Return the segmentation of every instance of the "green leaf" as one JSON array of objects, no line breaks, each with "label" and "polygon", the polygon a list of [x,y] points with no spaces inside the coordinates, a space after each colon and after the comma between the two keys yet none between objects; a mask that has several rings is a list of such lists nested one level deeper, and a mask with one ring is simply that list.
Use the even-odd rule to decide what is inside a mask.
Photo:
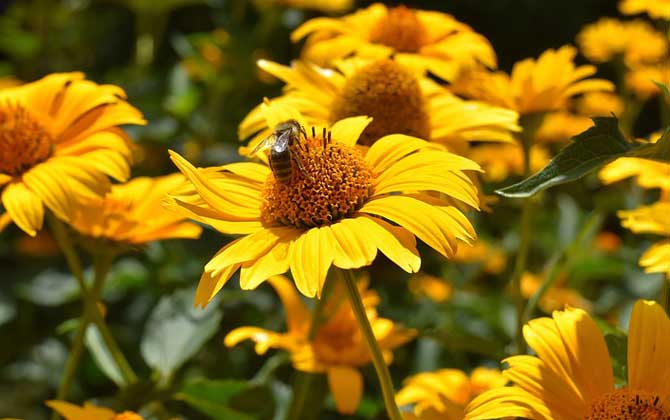
[{"label": "green leaf", "polygon": [[187,403],[199,411],[217,420],[237,419],[242,420],[264,420],[272,418],[274,411],[274,402],[271,392],[267,387],[250,383],[245,381],[227,380],[210,380],[203,379],[185,384],[175,397]]},{"label": "green leaf", "polygon": [[596,323],[602,332],[606,342],[612,365],[615,378],[617,385],[624,385],[627,381],[627,335],[622,331],[617,328],[610,325],[601,319],[595,318]]},{"label": "green leaf", "polygon": [[498,195],[517,198],[529,197],[548,188],[576,180],[591,172],[620,157],[634,157],[660,161],[666,163],[670,161],[670,141],[667,130],[656,143],[634,143],[627,140],[618,128],[618,120],[614,117],[597,117],[593,119],[595,125],[573,138],[573,142],[560,151],[541,171],[518,183],[496,191]]},{"label": "green leaf", "polygon": [[87,329],[85,337],[85,343],[97,365],[106,376],[118,386],[122,388],[127,385],[113,357],[107,347],[96,325],[90,324]]},{"label": "green leaf", "polygon": [[49,269],[40,273],[28,282],[23,283],[18,286],[18,294],[25,299],[38,305],[45,306],[58,306],[75,300],[79,293],[79,288],[75,278],[71,275]]},{"label": "green leaf", "polygon": [[205,343],[216,333],[222,317],[222,313],[217,307],[217,301],[212,301],[205,310],[193,307],[194,290],[190,289],[177,290],[173,295],[162,298],[152,312],[145,326],[145,331],[141,341],[141,353],[147,364],[160,374],[162,380],[166,380],[189,359],[194,356]]}]

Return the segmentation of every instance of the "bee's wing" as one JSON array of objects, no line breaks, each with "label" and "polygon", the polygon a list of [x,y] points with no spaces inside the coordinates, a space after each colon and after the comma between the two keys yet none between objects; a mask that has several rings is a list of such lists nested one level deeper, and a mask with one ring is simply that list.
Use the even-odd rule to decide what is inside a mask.
[{"label": "bee's wing", "polygon": [[250,156],[254,156],[259,152],[263,150],[265,150],[271,147],[275,143],[276,135],[272,133],[257,144],[250,153]]},{"label": "bee's wing", "polygon": [[278,152],[282,152],[288,149],[291,134],[290,130],[285,130],[280,133],[276,138],[276,139],[272,145],[273,151]]}]

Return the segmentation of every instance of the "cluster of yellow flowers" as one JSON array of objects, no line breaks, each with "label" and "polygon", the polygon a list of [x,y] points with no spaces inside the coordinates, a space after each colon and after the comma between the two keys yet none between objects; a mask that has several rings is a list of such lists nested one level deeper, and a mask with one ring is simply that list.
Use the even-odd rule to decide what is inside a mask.
[{"label": "cluster of yellow flowers", "polygon": [[[94,84],[79,73],[52,74],[38,81],[0,90],[0,183],[4,213],[0,217],[0,227],[13,223],[32,237],[42,229],[45,216],[67,224],[75,235],[92,249],[118,253],[153,240],[200,237],[201,223],[235,239],[223,246],[205,266],[195,296],[195,305],[205,307],[237,272],[241,289],[251,290],[268,280],[285,307],[287,331],[283,333],[243,326],[228,333],[224,343],[229,347],[249,338],[260,355],[273,347],[289,351],[295,370],[326,374],[336,409],[343,414],[356,412],[363,395],[363,377],[357,369],[372,362],[380,373],[393,360],[392,350],[412,340],[417,333],[377,314],[380,298],[362,273],[353,290],[344,282],[327,285],[373,263],[380,252],[406,273],[418,273],[422,262],[417,239],[448,259],[483,264],[488,272],[500,273],[506,265],[505,253],[480,241],[465,212],[489,208],[479,185],[540,169],[550,160],[552,144],[565,141],[590,125],[588,117],[630,111],[610,81],[594,78],[596,66],[575,64],[576,47],[567,45],[518,62],[509,74],[496,69],[498,59],[488,39],[448,14],[375,4],[341,18],[313,18],[294,30],[291,40],[303,43],[300,58],[288,66],[260,59],[258,68],[285,83],[282,95],[259,103],[240,124],[241,154],[253,160],[200,169],[172,150],[170,156],[180,173],[154,178],[129,178],[134,146],[121,125],[146,123],[139,111],[127,102],[124,91],[116,86]],[[470,373],[446,369],[409,377],[394,399],[405,407],[404,419],[482,419],[518,416],[534,419],[606,419],[627,411],[641,418],[669,418],[668,365],[660,362],[670,352],[670,322],[658,304],[638,301],[632,313],[628,349],[628,386],[615,389],[607,346],[594,321],[588,316],[589,301],[560,284],[539,303],[546,312],[562,308],[567,301],[575,307],[527,323],[522,333],[537,356],[516,355],[503,361],[510,367],[503,372],[481,367]],[[621,58],[628,70],[627,87],[642,98],[652,90],[635,80],[653,69],[663,82],[667,61],[667,36],[642,21],[622,22],[608,18],[584,29],[577,41],[585,57],[597,64]],[[606,184],[635,175],[641,188],[661,188],[663,201],[620,214],[624,226],[636,232],[670,235],[670,165],[626,158],[612,163],[599,173]],[[68,419],[134,420],[138,414],[52,401],[47,404]],[[666,240],[653,245],[639,260],[648,272],[670,273],[670,243]],[[423,273],[412,279],[411,290],[439,299],[448,299],[450,288]],[[622,13],[648,12],[652,17],[670,18],[670,7],[661,1],[622,1]],[[528,272],[520,281],[526,298],[539,288],[539,279]],[[310,312],[300,294],[323,301],[320,312]],[[375,344],[369,341],[360,314],[365,318]],[[374,345],[381,349],[381,366],[374,353]],[[112,185],[110,179],[127,183]]]}]

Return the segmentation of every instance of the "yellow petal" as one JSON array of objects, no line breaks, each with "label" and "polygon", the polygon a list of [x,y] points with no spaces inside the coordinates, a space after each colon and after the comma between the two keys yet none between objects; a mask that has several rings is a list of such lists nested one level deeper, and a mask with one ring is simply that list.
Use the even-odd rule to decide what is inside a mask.
[{"label": "yellow petal", "polygon": [[20,182],[7,184],[2,194],[2,202],[5,209],[13,221],[18,227],[31,236],[35,236],[38,230],[42,229],[44,216],[44,208],[42,202],[37,195]]},{"label": "yellow petal", "polygon": [[256,327],[239,327],[229,332],[224,339],[224,344],[228,347],[233,347],[242,341],[249,339],[256,343],[255,350],[257,354],[262,355],[267,352],[268,348],[274,347],[277,343],[277,334],[271,331]]},{"label": "yellow petal", "polygon": [[456,229],[457,223],[437,208],[414,198],[402,196],[388,196],[369,201],[359,211],[383,217],[407,229],[428,245],[450,259],[454,255],[457,244],[453,233]]},{"label": "yellow petal", "polygon": [[668,379],[670,375],[670,364],[666,361],[670,353],[670,321],[661,306],[652,301],[638,300],[634,306],[630,321],[628,341],[628,386],[634,390],[644,390],[661,395],[670,395],[670,383]]},{"label": "yellow petal", "polygon": [[334,257],[335,247],[335,240],[329,227],[312,228],[298,237],[292,244],[290,248],[291,271],[296,285],[302,294],[308,297],[320,296],[322,286],[325,281],[326,276]]},{"label": "yellow petal", "polygon": [[353,414],[357,409],[363,394],[363,380],[362,376],[358,370],[354,368],[346,366],[334,366],[328,368],[327,373],[328,382],[338,413],[346,415]]},{"label": "yellow petal", "polygon": [[[537,398],[517,387],[512,386],[492,389],[482,394],[476,398],[467,406],[464,420],[478,420],[495,419],[511,417],[517,417],[538,420],[578,420],[573,418],[568,418],[557,416],[548,409],[545,401]],[[553,398],[550,394],[546,398]],[[560,404],[560,401],[555,402]]]},{"label": "yellow petal", "polygon": [[65,418],[65,420],[111,420],[115,417],[116,413],[109,409],[101,407],[97,407],[91,404],[86,404],[82,407],[63,401],[57,401],[54,400],[44,403]]},{"label": "yellow petal", "polygon": [[299,234],[297,230],[291,236],[282,239],[274,245],[271,249],[254,261],[242,265],[240,277],[240,287],[244,290],[250,290],[255,288],[264,281],[276,275],[286,273],[289,269],[290,261],[289,256],[290,242]]},{"label": "yellow petal", "polygon": [[287,323],[289,332],[301,331],[304,325],[309,325],[311,322],[311,315],[308,309],[297,292],[293,283],[283,276],[274,276],[268,279],[268,280],[279,296],[286,313]]},{"label": "yellow petal", "polygon": [[48,161],[33,168],[22,175],[25,184],[58,218],[66,221],[70,219],[72,215],[72,201],[71,192],[65,187],[67,186],[59,176],[63,174],[58,172],[55,165],[50,165]]},{"label": "yellow petal", "polygon": [[370,241],[370,233],[365,230],[357,219],[350,219],[346,218],[332,225],[331,228],[336,244],[333,262],[335,266],[345,269],[351,269],[358,268],[369,265],[374,261],[377,253],[377,247],[374,241]]},{"label": "yellow petal", "polygon": [[204,308],[239,268],[241,264],[234,264],[218,271],[217,275],[207,272],[203,272],[197,288],[194,300],[194,306]]},{"label": "yellow petal", "polygon": [[343,119],[333,124],[330,130],[334,141],[345,144],[353,147],[357,142],[361,134],[372,121],[372,117],[362,116],[357,116]]},{"label": "yellow petal", "polygon": [[358,231],[358,235],[366,235],[373,244],[388,258],[402,269],[407,272],[413,273],[418,271],[421,265],[421,260],[416,245],[416,240],[413,234],[403,227],[394,226],[380,219],[367,216],[362,216],[355,219]]}]

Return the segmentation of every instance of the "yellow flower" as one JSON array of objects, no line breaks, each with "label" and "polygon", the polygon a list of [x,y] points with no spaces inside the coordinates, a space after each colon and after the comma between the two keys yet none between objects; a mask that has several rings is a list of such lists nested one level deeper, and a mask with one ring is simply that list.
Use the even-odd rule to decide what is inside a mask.
[{"label": "yellow flower", "polygon": [[403,388],[397,393],[396,398],[398,405],[414,405],[412,412],[403,412],[404,420],[462,420],[464,415],[464,409],[471,400],[487,390],[504,386],[509,381],[496,369],[477,367],[469,376],[462,371],[455,369],[444,369],[433,372],[420,373],[406,379],[403,384]]},{"label": "yellow flower", "polygon": [[[299,371],[327,374],[329,386],[338,411],[342,414],[350,414],[356,411],[363,393],[363,377],[357,368],[370,364],[370,353],[350,305],[342,288],[337,288],[329,295],[324,308],[324,319],[311,341],[308,336],[311,322],[310,312],[289,280],[282,276],[274,276],[268,280],[279,296],[285,309],[288,329],[287,333],[278,333],[255,327],[240,327],[230,332],[225,338],[225,345],[231,347],[248,338],[256,343],[255,349],[258,354],[263,354],[270,348],[280,348],[290,352],[293,365]],[[379,317],[376,308],[380,300],[376,292],[367,289],[367,280],[362,280],[358,285],[370,324],[386,362],[391,363],[393,355],[391,350],[415,338],[416,331],[395,325],[391,320]]]},{"label": "yellow flower", "polygon": [[[635,233],[649,233],[661,235],[670,236],[670,202],[658,202],[652,205],[640,207],[634,210],[626,211],[619,211],[618,216],[622,219],[621,224]],[[655,244],[646,251],[641,257],[639,263],[649,273],[665,273],[670,275],[670,240],[664,240]]]},{"label": "yellow flower", "polygon": [[542,53],[537,60],[529,58],[516,63],[513,67],[511,75],[501,72],[475,71],[463,74],[452,86],[453,91],[468,97],[485,101],[492,104],[515,110],[521,114],[551,111],[563,109],[568,105],[568,99],[576,95],[594,91],[611,91],[615,88],[612,83],[606,80],[594,78],[588,78],[596,73],[596,67],[589,65],[576,66],[574,60],[577,50],[571,46],[564,46],[556,50],[550,49]]},{"label": "yellow flower", "polygon": [[670,65],[666,64],[657,64],[655,65],[646,65],[636,66],[627,71],[625,77],[626,86],[641,99],[645,100],[661,92],[655,82],[661,83],[666,85],[670,84]]},{"label": "yellow flower", "polygon": [[[489,145],[480,145],[473,147],[469,154],[469,158],[481,165],[484,169],[483,179],[492,182],[499,182],[504,180],[513,175],[523,175],[524,171],[523,156],[523,152],[520,144],[493,144]],[[531,149],[531,171],[535,172],[540,170],[549,162],[550,158],[548,153],[544,148],[534,145]]]},{"label": "yellow flower", "polygon": [[603,18],[595,23],[586,26],[577,36],[577,41],[584,56],[592,62],[599,63],[610,61],[617,55],[622,55],[626,64],[631,65],[656,62],[665,56],[667,49],[667,41],[661,33],[656,31],[650,24],[642,20],[624,22],[611,18]]},{"label": "yellow flower", "polygon": [[[565,308],[566,305],[583,309],[589,312],[593,309],[590,301],[585,298],[575,290],[565,285],[565,278],[559,278],[555,284],[546,291],[538,303],[541,310],[546,313]],[[539,276],[526,272],[521,279],[521,289],[523,297],[527,299],[533,296],[541,286],[542,280]]]},{"label": "yellow flower", "polygon": [[184,216],[163,208],[162,202],[166,194],[174,190],[185,182],[185,178],[179,173],[155,178],[143,177],[135,178],[124,184],[114,185],[109,193],[103,198],[91,198],[78,203],[75,207],[70,225],[82,235],[93,238],[98,238],[120,243],[137,245],[152,241],[173,238],[198,238],[202,230],[198,225],[184,220]]},{"label": "yellow flower", "polygon": [[647,13],[651,18],[666,19],[670,19],[670,0],[622,0],[619,4],[619,9],[622,14],[630,15],[632,14]]},{"label": "yellow flower", "polygon": [[244,235],[221,249],[205,267],[196,295],[196,305],[206,305],[232,275],[241,268],[240,282],[242,289],[253,289],[272,275],[284,273],[290,269],[299,290],[308,297],[318,296],[331,264],[346,270],[371,265],[379,250],[406,272],[418,272],[421,260],[417,250],[415,236],[446,257],[453,256],[459,240],[470,244],[477,236],[471,224],[450,200],[460,201],[474,208],[478,207],[477,190],[463,171],[480,169],[476,163],[445,151],[438,146],[413,137],[397,135],[383,137],[363,153],[356,146],[357,140],[370,121],[366,116],[340,120],[329,129],[308,127],[295,109],[268,102],[263,108],[269,125],[273,127],[288,120],[300,121],[305,132],[297,136],[290,147],[289,180],[285,183],[275,178],[272,170],[265,164],[246,162],[199,170],[173,151],[172,160],[193,184],[172,194],[173,207],[225,234]]},{"label": "yellow flower", "polygon": [[254,0],[254,2],[258,7],[263,8],[273,5],[277,5],[283,7],[287,7],[301,9],[317,10],[326,13],[340,13],[350,10],[353,4],[353,0]]},{"label": "yellow flower", "polygon": [[146,124],[140,112],[125,101],[125,94],[121,88],[110,85],[98,85],[85,79],[82,73],[66,73],[51,75],[32,83],[0,90],[0,187],[2,191],[2,203],[6,212],[0,218],[0,227],[11,221],[32,237],[42,228],[45,208],[50,209],[59,219],[69,220],[76,197],[103,195],[110,187],[109,176],[118,180],[125,180],[129,177],[130,141],[126,133],[117,126],[123,124]]},{"label": "yellow flower", "polygon": [[[670,163],[664,163],[645,159],[624,157],[618,159],[602,168],[599,173],[599,177],[602,182],[607,185],[631,177],[636,177],[636,182],[640,187],[649,189],[658,188],[664,191],[670,189]],[[661,135],[652,135],[653,143],[659,140]]]},{"label": "yellow flower", "polygon": [[440,12],[411,9],[404,6],[388,8],[379,2],[341,18],[326,18],[322,17],[309,20],[295,30],[290,37],[295,42],[308,37],[301,54],[304,59],[324,66],[332,64],[333,60],[353,55],[370,58],[385,58],[393,56],[394,60],[406,65],[430,72],[445,80],[451,80],[463,69],[485,66],[492,68],[496,67],[496,56],[488,40],[451,16]]},{"label": "yellow flower", "polygon": [[625,106],[620,97],[613,93],[607,92],[590,92],[586,93],[576,100],[576,110],[579,114],[590,117],[599,116],[611,116],[611,114],[620,115],[622,114]]},{"label": "yellow flower", "polygon": [[584,310],[571,308],[553,313],[553,318],[540,318],[530,321],[524,328],[524,337],[537,356],[513,356],[504,361],[510,367],[502,373],[514,386],[491,389],[478,397],[467,407],[465,420],[492,419],[508,416],[516,416],[534,420],[558,419],[563,420],[660,419],[670,418],[670,383],[667,379],[670,374],[670,323],[663,309],[656,302],[638,301],[635,305],[631,316],[628,340],[628,381],[625,387],[616,388],[608,350],[602,334],[596,324]]},{"label": "yellow flower", "polygon": [[85,403],[82,407],[63,401],[52,400],[46,402],[46,405],[51,408],[59,414],[66,420],[143,420],[143,418],[134,412],[126,411],[118,414],[111,410],[103,407],[96,406],[90,403]]},{"label": "yellow flower", "polygon": [[505,269],[506,263],[506,256],[504,251],[483,240],[478,240],[471,246],[463,247],[459,247],[453,259],[454,262],[469,263],[482,263],[484,271],[491,274],[499,274]]},{"label": "yellow flower", "polygon": [[539,127],[535,133],[534,140],[538,143],[560,143],[565,142],[574,136],[593,126],[593,122],[590,118],[563,111],[558,111],[549,113],[545,115]]},{"label": "yellow flower", "polygon": [[[408,287],[411,293],[412,293],[418,297],[425,296],[434,301],[439,303],[447,301],[451,296],[453,292],[453,285],[448,281],[435,276],[430,275],[426,273],[420,273],[410,276],[408,283]],[[459,247],[459,250],[463,248],[465,247]]]},{"label": "yellow flower", "polygon": [[[331,125],[344,118],[364,115],[374,118],[363,133],[359,143],[369,146],[381,137],[391,134],[405,134],[432,141],[452,144],[476,140],[513,141],[510,131],[520,131],[517,121],[518,116],[515,112],[478,102],[461,100],[431,80],[390,59],[372,60],[356,58],[337,61],[335,70],[328,70],[303,62],[295,62],[291,68],[261,59],[258,64],[262,69],[287,83],[284,94],[277,101],[295,108],[302,113],[310,124]],[[249,113],[240,125],[239,134],[242,139],[255,135],[251,145],[270,134],[271,129],[265,121],[261,104]]]}]

